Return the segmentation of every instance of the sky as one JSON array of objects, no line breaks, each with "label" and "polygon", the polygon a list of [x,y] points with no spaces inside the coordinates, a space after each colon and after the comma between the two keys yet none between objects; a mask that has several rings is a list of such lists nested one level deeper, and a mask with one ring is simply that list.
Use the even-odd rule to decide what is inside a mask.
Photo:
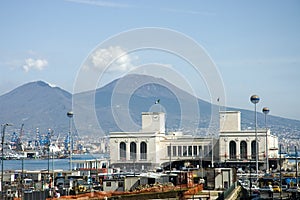
[{"label": "sky", "polygon": [[256,94],[262,98],[257,106],[258,110],[269,106],[270,114],[300,120],[300,108],[299,104],[300,94],[300,2],[296,0],[279,1],[275,0],[233,1],[204,1],[198,0],[184,1],[172,0],[160,1],[156,0],[148,1],[143,0],[139,1],[65,0],[42,1],[34,0],[5,0],[0,2],[0,96],[23,84],[38,80],[42,80],[73,93],[76,82],[82,70],[87,68],[87,63],[93,65],[96,70],[110,62],[110,57],[123,55],[107,69],[102,82],[96,86],[101,86],[129,72],[133,72],[143,65],[153,63],[176,70],[185,80],[189,80],[192,87],[200,98],[211,101],[210,93],[205,87],[209,87],[205,79],[197,78],[187,61],[169,52],[147,49],[128,53],[122,43],[102,48],[101,44],[127,31],[149,27],[153,27],[171,30],[186,36],[202,47],[215,66],[225,91],[226,101],[226,106],[253,110],[253,105],[249,100],[251,95]]}]

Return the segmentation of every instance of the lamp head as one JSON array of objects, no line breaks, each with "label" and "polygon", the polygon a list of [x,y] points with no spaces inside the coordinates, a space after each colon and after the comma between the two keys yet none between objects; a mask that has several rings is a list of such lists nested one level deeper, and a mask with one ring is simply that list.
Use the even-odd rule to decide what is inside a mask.
[{"label": "lamp head", "polygon": [[270,111],[268,107],[264,107],[262,110],[262,111],[266,116]]},{"label": "lamp head", "polygon": [[71,118],[72,118],[74,114],[73,113],[72,111],[69,111],[67,114],[68,117]]},{"label": "lamp head", "polygon": [[250,101],[254,104],[257,104],[258,103],[260,99],[258,95],[253,95],[250,97]]}]

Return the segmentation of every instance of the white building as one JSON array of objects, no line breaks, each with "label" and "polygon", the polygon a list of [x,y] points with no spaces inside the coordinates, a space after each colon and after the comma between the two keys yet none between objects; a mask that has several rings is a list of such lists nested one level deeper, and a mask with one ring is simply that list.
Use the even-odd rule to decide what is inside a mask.
[{"label": "white building", "polygon": [[[202,162],[207,162],[217,158],[212,158],[211,144],[218,141],[215,139],[200,137],[194,137],[190,135],[185,135],[180,132],[173,132],[165,133],[165,113],[159,112],[142,112],[142,130],[138,132],[110,132],[110,162],[113,167],[121,167],[121,169],[130,169],[139,170],[154,169],[155,167],[166,166],[172,163],[172,167],[181,167],[178,165],[183,165],[180,161],[187,161],[184,165],[189,165],[189,161],[196,160],[198,165]],[[217,148],[214,152],[218,152]]]},{"label": "white building", "polygon": [[259,166],[261,167],[266,164],[266,151],[268,154],[269,160],[273,160],[275,163],[278,156],[278,137],[270,134],[270,129],[257,129],[257,131],[253,130],[241,130],[241,115],[240,111],[225,111],[220,113],[220,122],[219,145],[220,149],[218,157],[220,162],[235,165],[242,165],[251,161],[252,161],[254,166],[256,161],[256,144],[255,140],[257,134],[258,148],[258,158]]},{"label": "white building", "polygon": [[[235,165],[243,165],[249,161],[256,158],[255,145],[255,130],[241,130],[241,115],[239,111],[228,111],[224,112],[220,112],[220,129],[219,138],[202,137],[183,134],[182,132],[165,132],[165,113],[159,112],[142,112],[142,129],[137,132],[110,132],[110,164],[114,167],[119,167],[124,170],[144,170],[162,166],[170,169],[170,163],[172,168],[178,168],[189,165],[195,167],[200,165],[205,166],[220,164],[225,163]],[[269,152],[268,150],[269,159],[278,158],[278,138],[270,134],[270,130],[262,129],[257,130],[259,160],[260,166],[266,162],[266,133],[267,133]],[[212,150],[212,143],[214,147]]]}]

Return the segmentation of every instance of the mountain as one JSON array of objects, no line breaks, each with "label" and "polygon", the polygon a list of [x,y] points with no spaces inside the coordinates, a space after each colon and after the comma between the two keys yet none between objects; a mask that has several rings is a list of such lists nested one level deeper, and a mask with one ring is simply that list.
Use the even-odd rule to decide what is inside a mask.
[{"label": "mountain", "polygon": [[15,89],[10,92],[0,96],[0,108],[1,112],[0,119],[1,123],[14,123],[13,129],[19,129],[22,123],[24,123],[24,131],[31,133],[35,133],[37,127],[43,132],[47,132],[49,129],[62,131],[63,130],[67,130],[68,125],[68,121],[66,113],[71,110],[71,103],[72,95],[69,93],[57,87],[52,87],[48,84],[44,82],[40,81],[36,81],[21,86]]},{"label": "mountain", "polygon": [[[211,112],[211,105],[203,100],[198,99],[191,95],[179,89],[163,79],[142,75],[130,75],[114,81],[104,87],[100,88],[95,91],[91,91],[77,94],[74,95],[74,112],[77,118],[76,127],[80,132],[94,132],[98,130],[98,122],[106,134],[110,131],[138,131],[141,124],[141,113],[149,111],[163,111],[167,114],[166,121],[168,130],[176,130],[181,129],[180,124],[183,124],[185,130],[189,130],[193,127],[196,129],[199,125],[203,127],[207,127],[209,122],[208,120]],[[160,105],[155,105],[156,99],[160,99]],[[201,113],[201,115],[195,110],[196,105]],[[94,121],[93,117],[99,119]],[[93,99],[95,99],[95,107],[94,104]],[[96,112],[96,116],[92,115]],[[200,125],[197,121],[201,121]]]},{"label": "mountain", "polygon": [[[66,134],[68,132],[69,120],[66,113],[71,110],[72,101],[73,99],[74,123],[76,129],[80,135],[88,135],[99,136],[108,134],[111,131],[139,131],[141,124],[141,112],[154,111],[165,111],[167,120],[166,123],[168,130],[184,130],[185,132],[194,133],[197,128],[197,133],[204,134],[210,123],[210,119],[212,111],[218,109],[218,107],[191,95],[162,79],[143,75],[130,75],[120,79],[116,80],[94,91],[89,91],[73,95],[57,87],[52,87],[48,84],[42,81],[32,82],[21,86],[4,95],[0,96],[0,108],[1,112],[0,119],[1,123],[9,122],[14,124],[14,129],[17,131],[23,122],[25,132],[33,137],[36,129],[39,128],[41,132],[46,132],[50,127],[56,133]],[[290,138],[298,138],[300,129],[300,121],[294,120],[268,115],[268,125],[273,133],[283,139]],[[240,110],[242,114],[242,125],[243,129],[253,128],[254,116],[253,111],[234,108],[225,108],[228,110]],[[258,128],[264,128],[264,114],[258,111]],[[213,122],[213,128],[217,129],[217,122]],[[160,104],[154,103],[160,98]]]}]

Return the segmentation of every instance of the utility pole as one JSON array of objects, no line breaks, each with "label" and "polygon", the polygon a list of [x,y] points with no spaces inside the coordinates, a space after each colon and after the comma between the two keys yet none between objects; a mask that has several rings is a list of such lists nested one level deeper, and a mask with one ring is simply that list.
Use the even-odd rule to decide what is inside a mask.
[{"label": "utility pole", "polygon": [[214,144],[213,133],[212,136],[211,141],[212,139],[211,144],[212,142],[212,147],[211,154],[212,152],[211,159],[211,167],[214,168]]},{"label": "utility pole", "polygon": [[270,111],[271,110],[267,107],[264,107],[262,110],[262,111],[265,115],[265,121],[266,137],[266,149],[265,153],[266,157],[266,173],[269,173],[269,167],[268,152],[268,134],[267,119],[267,115]]},{"label": "utility pole", "polygon": [[172,167],[171,169],[172,160],[171,162],[172,157],[171,159],[172,154],[171,156],[172,152],[172,148],[171,143],[170,141],[170,155],[169,166],[170,174],[171,172]]},{"label": "utility pole", "polygon": [[249,164],[250,168],[249,166],[250,175],[249,173],[250,179],[249,177],[250,183],[250,191],[249,189],[250,193],[250,199],[251,197],[251,190],[252,186],[251,173],[251,159],[253,158],[250,158],[250,166]]},{"label": "utility pole", "polygon": [[2,168],[0,169],[2,169],[1,172],[1,199],[3,199],[4,185],[4,180],[3,182],[4,176],[4,144],[5,134],[5,130],[7,126],[12,126],[12,124],[6,123],[7,124],[3,124],[1,125],[2,131],[2,144],[1,142],[2,146],[1,153],[2,154],[1,161]]},{"label": "utility pole", "polygon": [[52,150],[52,197],[54,197],[54,193],[55,189],[54,184],[55,182],[54,179],[55,181],[54,177],[55,173],[54,175],[54,157],[53,148]]},{"label": "utility pole", "polygon": [[250,97],[250,101],[254,104],[254,112],[255,120],[254,118],[255,124],[255,147],[256,151],[255,149],[256,157],[256,169],[257,181],[258,179],[258,170],[259,172],[258,165],[259,154],[258,149],[259,151],[258,146],[258,142],[257,127],[257,118],[256,105],[259,101],[260,99],[258,95],[253,95]]},{"label": "utility pole", "polygon": [[279,162],[280,170],[279,168],[280,172],[280,200],[282,197],[282,176],[281,167],[282,169],[281,162],[281,147],[282,147],[280,143],[279,150]]},{"label": "utility pole", "polygon": [[68,148],[69,152],[69,166],[71,172],[72,170],[72,150],[73,152],[72,145],[73,145],[72,142],[73,142],[72,137],[72,121],[73,115],[74,115],[72,111],[69,111],[67,114],[67,115],[69,119],[69,130],[68,134],[69,138],[69,150]]},{"label": "utility pole", "polygon": [[[298,191],[298,155],[297,148],[295,145],[295,155],[296,159],[295,157],[296,161],[296,191]],[[298,192],[296,192],[296,200],[298,196],[298,194],[297,196]]]}]

